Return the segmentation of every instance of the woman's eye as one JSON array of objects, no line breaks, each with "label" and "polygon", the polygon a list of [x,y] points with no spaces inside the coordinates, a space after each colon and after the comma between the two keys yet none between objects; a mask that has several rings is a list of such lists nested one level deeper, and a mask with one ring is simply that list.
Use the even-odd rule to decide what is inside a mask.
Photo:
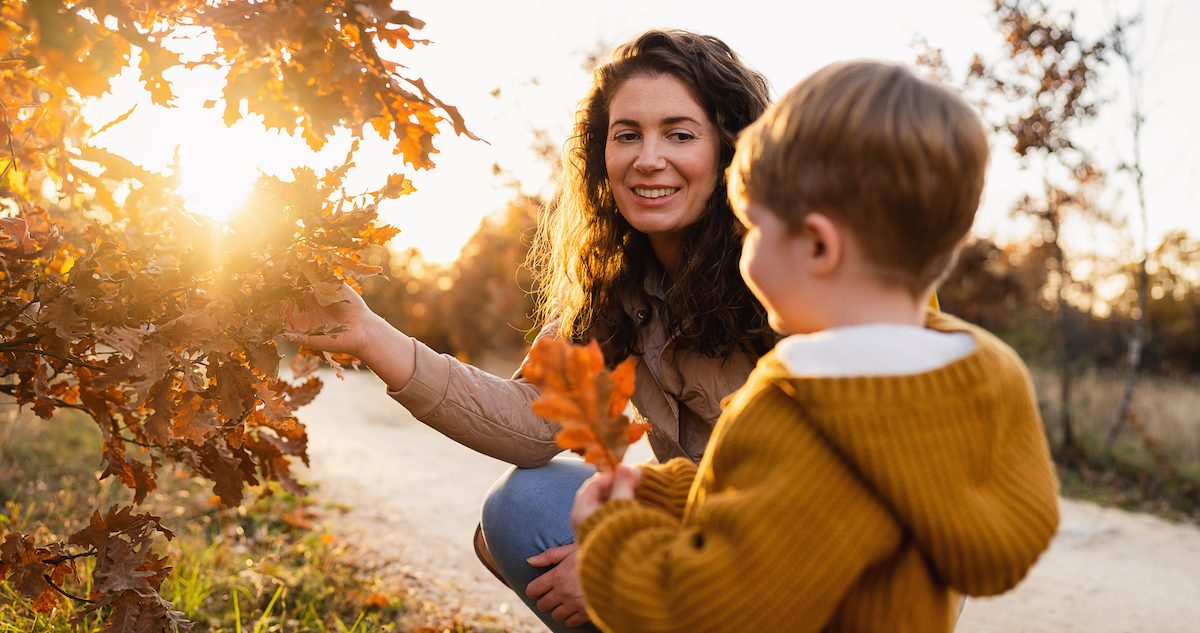
[{"label": "woman's eye", "polygon": [[668,137],[678,141],[689,141],[695,138],[695,136],[689,132],[683,131],[678,131],[676,132],[672,132]]},{"label": "woman's eye", "polygon": [[614,140],[621,142],[631,142],[637,140],[637,134],[631,131],[626,131],[624,132],[620,132],[614,135]]}]

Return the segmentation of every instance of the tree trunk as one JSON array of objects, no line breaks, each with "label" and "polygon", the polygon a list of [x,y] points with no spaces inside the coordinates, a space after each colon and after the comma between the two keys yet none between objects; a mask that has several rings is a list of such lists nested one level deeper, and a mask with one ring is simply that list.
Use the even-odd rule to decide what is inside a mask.
[{"label": "tree trunk", "polygon": [[1073,424],[1072,393],[1073,379],[1072,372],[1073,366],[1070,347],[1070,307],[1066,298],[1066,291],[1069,284],[1069,273],[1066,267],[1064,254],[1059,243],[1059,226],[1057,210],[1052,210],[1050,218],[1054,233],[1053,251],[1060,277],[1057,295],[1057,330],[1056,335],[1058,350],[1060,390],[1060,401],[1059,422],[1062,436],[1061,445],[1062,452],[1067,455],[1074,453],[1077,447]]},{"label": "tree trunk", "polygon": [[1073,426],[1072,389],[1073,384],[1072,365],[1066,346],[1067,314],[1062,311],[1065,307],[1065,301],[1060,300],[1059,331],[1059,364],[1060,400],[1059,423],[1062,435],[1061,446],[1062,452],[1067,454],[1075,452],[1076,442]]},{"label": "tree trunk", "polygon": [[[1115,443],[1131,414],[1134,392],[1138,381],[1143,349],[1147,342],[1148,296],[1149,286],[1147,264],[1149,256],[1148,237],[1148,220],[1141,155],[1141,136],[1144,119],[1142,113],[1140,71],[1134,62],[1133,52],[1127,45],[1122,31],[1115,44],[1116,53],[1125,63],[1130,79],[1130,95],[1132,106],[1132,122],[1133,160],[1128,169],[1132,172],[1138,197],[1141,226],[1142,253],[1138,271],[1138,308],[1134,318],[1132,331],[1127,354],[1127,378],[1115,419],[1105,441],[1104,455],[1111,456]],[[1135,21],[1141,21],[1140,12]]]},{"label": "tree trunk", "polygon": [[1146,258],[1142,258],[1139,269],[1138,312],[1134,321],[1127,354],[1127,376],[1115,419],[1105,440],[1104,451],[1105,456],[1111,456],[1115,443],[1131,412],[1134,393],[1139,376],[1141,362],[1146,336],[1146,321],[1148,277],[1146,269]]}]

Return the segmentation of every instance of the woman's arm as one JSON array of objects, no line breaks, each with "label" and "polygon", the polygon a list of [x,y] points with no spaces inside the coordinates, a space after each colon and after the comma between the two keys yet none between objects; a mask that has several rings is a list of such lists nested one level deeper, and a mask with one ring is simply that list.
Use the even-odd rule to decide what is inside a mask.
[{"label": "woman's arm", "polygon": [[[295,332],[288,337],[293,341],[323,351],[355,355],[387,384],[389,394],[425,424],[473,450],[521,467],[534,467],[544,464],[561,450],[553,441],[559,425],[539,419],[529,407],[539,393],[536,387],[522,379],[519,373],[511,379],[501,378],[444,354],[438,354],[419,341],[402,332],[374,313],[357,293],[347,285],[343,285],[335,302],[326,306],[315,305],[308,310],[291,315],[287,323]],[[544,328],[540,336],[549,334],[550,328]],[[319,331],[330,334],[307,334]]]}]

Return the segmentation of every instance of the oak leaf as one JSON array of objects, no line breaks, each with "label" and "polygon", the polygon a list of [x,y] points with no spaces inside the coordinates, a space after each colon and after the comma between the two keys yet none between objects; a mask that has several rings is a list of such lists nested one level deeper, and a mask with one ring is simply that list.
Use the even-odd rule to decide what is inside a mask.
[{"label": "oak leaf", "polygon": [[630,356],[610,372],[606,368],[602,352],[594,340],[585,346],[550,338],[542,338],[535,342],[522,369],[525,378],[540,388],[543,394],[532,403],[533,411],[540,417],[559,423],[562,427],[556,436],[556,444],[565,449],[582,452],[584,459],[603,472],[618,466],[629,444],[638,440],[650,426],[644,423],[631,423],[623,413],[634,390],[636,358]]},{"label": "oak leaf", "polygon": [[69,573],[73,573],[73,566],[49,564],[45,561],[52,555],[62,551],[35,547],[32,537],[16,534],[9,534],[0,544],[0,581],[6,581],[11,588],[33,601],[32,606],[37,613],[48,613],[58,604],[60,595],[44,578],[49,578],[56,583],[60,583]]}]

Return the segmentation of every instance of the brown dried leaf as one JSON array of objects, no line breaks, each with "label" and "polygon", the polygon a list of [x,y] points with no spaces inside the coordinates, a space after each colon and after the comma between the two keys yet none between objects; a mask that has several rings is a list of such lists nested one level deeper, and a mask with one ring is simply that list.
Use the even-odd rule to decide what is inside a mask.
[{"label": "brown dried leaf", "polygon": [[633,392],[636,358],[630,356],[611,372],[606,370],[602,352],[594,340],[584,347],[555,339],[543,338],[536,341],[522,370],[525,378],[542,389],[542,395],[531,405],[538,416],[560,423],[562,427],[555,439],[560,447],[582,453],[585,460],[604,471],[614,468],[619,464],[629,444],[644,432],[642,425],[630,425],[628,419],[621,414]]},{"label": "brown dried leaf", "polygon": [[47,613],[57,605],[60,595],[44,580],[43,575],[50,573],[51,566],[43,562],[50,554],[49,550],[35,547],[32,537],[14,533],[8,534],[0,545],[0,580],[7,579],[7,583],[20,594],[33,601],[33,608],[39,613]]}]

